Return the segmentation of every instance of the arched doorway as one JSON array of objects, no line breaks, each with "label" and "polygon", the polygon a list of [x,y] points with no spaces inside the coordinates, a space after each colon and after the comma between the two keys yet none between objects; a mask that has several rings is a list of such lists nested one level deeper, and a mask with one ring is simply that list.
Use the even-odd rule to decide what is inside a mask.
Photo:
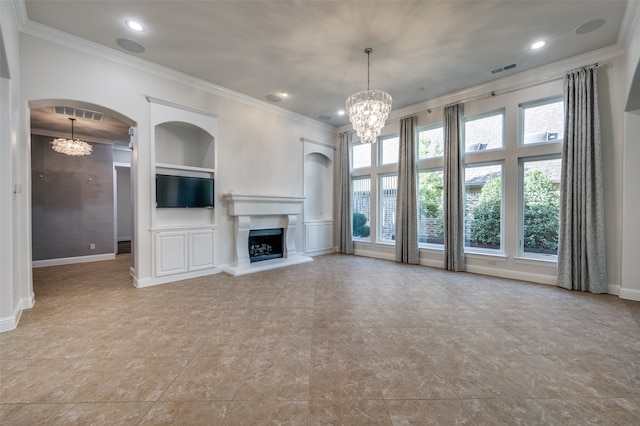
[{"label": "arched doorway", "polygon": [[[119,220],[131,224],[129,235],[133,240],[134,196],[135,165],[132,154],[134,121],[117,112],[99,105],[73,100],[50,99],[29,102],[30,143],[31,205],[31,243],[32,263],[34,267],[86,262],[114,258],[118,252]],[[51,141],[55,138],[71,138],[72,132],[75,139],[80,139],[88,143],[93,149],[90,155],[84,156],[65,155],[51,150]],[[123,188],[122,178],[128,178],[128,197],[118,196],[118,190]],[[134,243],[132,239],[130,268],[135,268]],[[121,173],[126,167],[130,173]],[[121,206],[128,201],[128,206]]]}]

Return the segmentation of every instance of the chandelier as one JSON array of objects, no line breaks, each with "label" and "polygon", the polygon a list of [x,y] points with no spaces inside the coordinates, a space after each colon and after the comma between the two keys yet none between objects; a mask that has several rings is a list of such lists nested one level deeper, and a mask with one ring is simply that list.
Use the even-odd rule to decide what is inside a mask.
[{"label": "chandelier", "polygon": [[81,156],[90,155],[92,152],[92,146],[85,142],[78,139],[74,139],[74,124],[75,118],[69,118],[71,121],[71,139],[59,138],[54,139],[51,143],[52,145],[52,149],[56,152],[71,156]]},{"label": "chandelier", "polygon": [[346,109],[351,123],[359,138],[361,143],[375,143],[384,126],[392,105],[392,98],[388,93],[378,90],[370,90],[370,59],[371,47],[364,50],[367,55],[368,67],[367,73],[368,77],[367,90],[353,94],[346,101]]}]

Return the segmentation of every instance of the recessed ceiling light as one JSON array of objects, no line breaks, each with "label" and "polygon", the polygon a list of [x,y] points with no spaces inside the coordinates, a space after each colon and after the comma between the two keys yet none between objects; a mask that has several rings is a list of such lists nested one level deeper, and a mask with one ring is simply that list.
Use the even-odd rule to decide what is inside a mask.
[{"label": "recessed ceiling light", "polygon": [[345,111],[344,110],[340,110],[336,113],[340,116],[341,116],[345,115]]},{"label": "recessed ceiling light", "polygon": [[534,43],[530,46],[531,51],[532,50],[537,50],[545,46],[546,44],[546,42],[544,41],[538,41]]},{"label": "recessed ceiling light", "polygon": [[286,98],[289,97],[288,93],[284,92],[281,92],[280,95],[282,98]]},{"label": "recessed ceiling light", "polygon": [[137,32],[141,32],[144,31],[144,27],[140,22],[133,20],[125,20],[125,25],[130,29]]}]

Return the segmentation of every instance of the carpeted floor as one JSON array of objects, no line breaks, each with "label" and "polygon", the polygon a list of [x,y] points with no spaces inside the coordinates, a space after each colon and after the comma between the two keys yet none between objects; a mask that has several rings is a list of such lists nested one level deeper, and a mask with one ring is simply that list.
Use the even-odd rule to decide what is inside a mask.
[{"label": "carpeted floor", "polygon": [[0,423],[9,425],[84,424],[148,424],[259,425],[266,424],[421,425],[425,424],[512,425],[629,425],[640,424],[640,327],[631,312],[638,312],[638,303],[625,301],[615,296],[583,294],[545,286],[343,255],[321,256],[307,264],[235,278],[223,274],[136,290],[129,275],[129,255],[120,255],[116,260],[34,269],[35,307],[23,313],[18,329],[0,334]]}]

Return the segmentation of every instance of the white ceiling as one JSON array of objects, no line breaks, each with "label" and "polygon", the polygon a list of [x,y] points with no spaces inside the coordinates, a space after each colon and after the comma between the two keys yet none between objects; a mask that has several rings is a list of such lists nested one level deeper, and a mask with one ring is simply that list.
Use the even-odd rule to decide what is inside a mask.
[{"label": "white ceiling", "polygon": [[[429,1],[275,1],[176,1],[172,0],[78,1],[25,0],[28,19],[167,67],[267,102],[265,96],[289,93],[276,105],[306,116],[324,121],[337,127],[348,123],[348,118],[337,114],[350,94],[367,88],[367,59],[364,49],[371,46],[371,88],[387,91],[392,95],[396,109],[508,75],[616,44],[628,1],[609,0]],[[596,19],[605,19],[605,24],[597,30],[580,35],[574,34],[576,27]],[[134,41],[145,47],[144,53],[130,53],[117,44],[118,37]],[[124,21],[130,17],[141,21],[147,30],[137,34],[125,27]],[[491,70],[513,63],[519,64],[515,69],[492,75]],[[529,45],[536,40],[547,40],[547,46],[537,51],[530,50]]]}]

